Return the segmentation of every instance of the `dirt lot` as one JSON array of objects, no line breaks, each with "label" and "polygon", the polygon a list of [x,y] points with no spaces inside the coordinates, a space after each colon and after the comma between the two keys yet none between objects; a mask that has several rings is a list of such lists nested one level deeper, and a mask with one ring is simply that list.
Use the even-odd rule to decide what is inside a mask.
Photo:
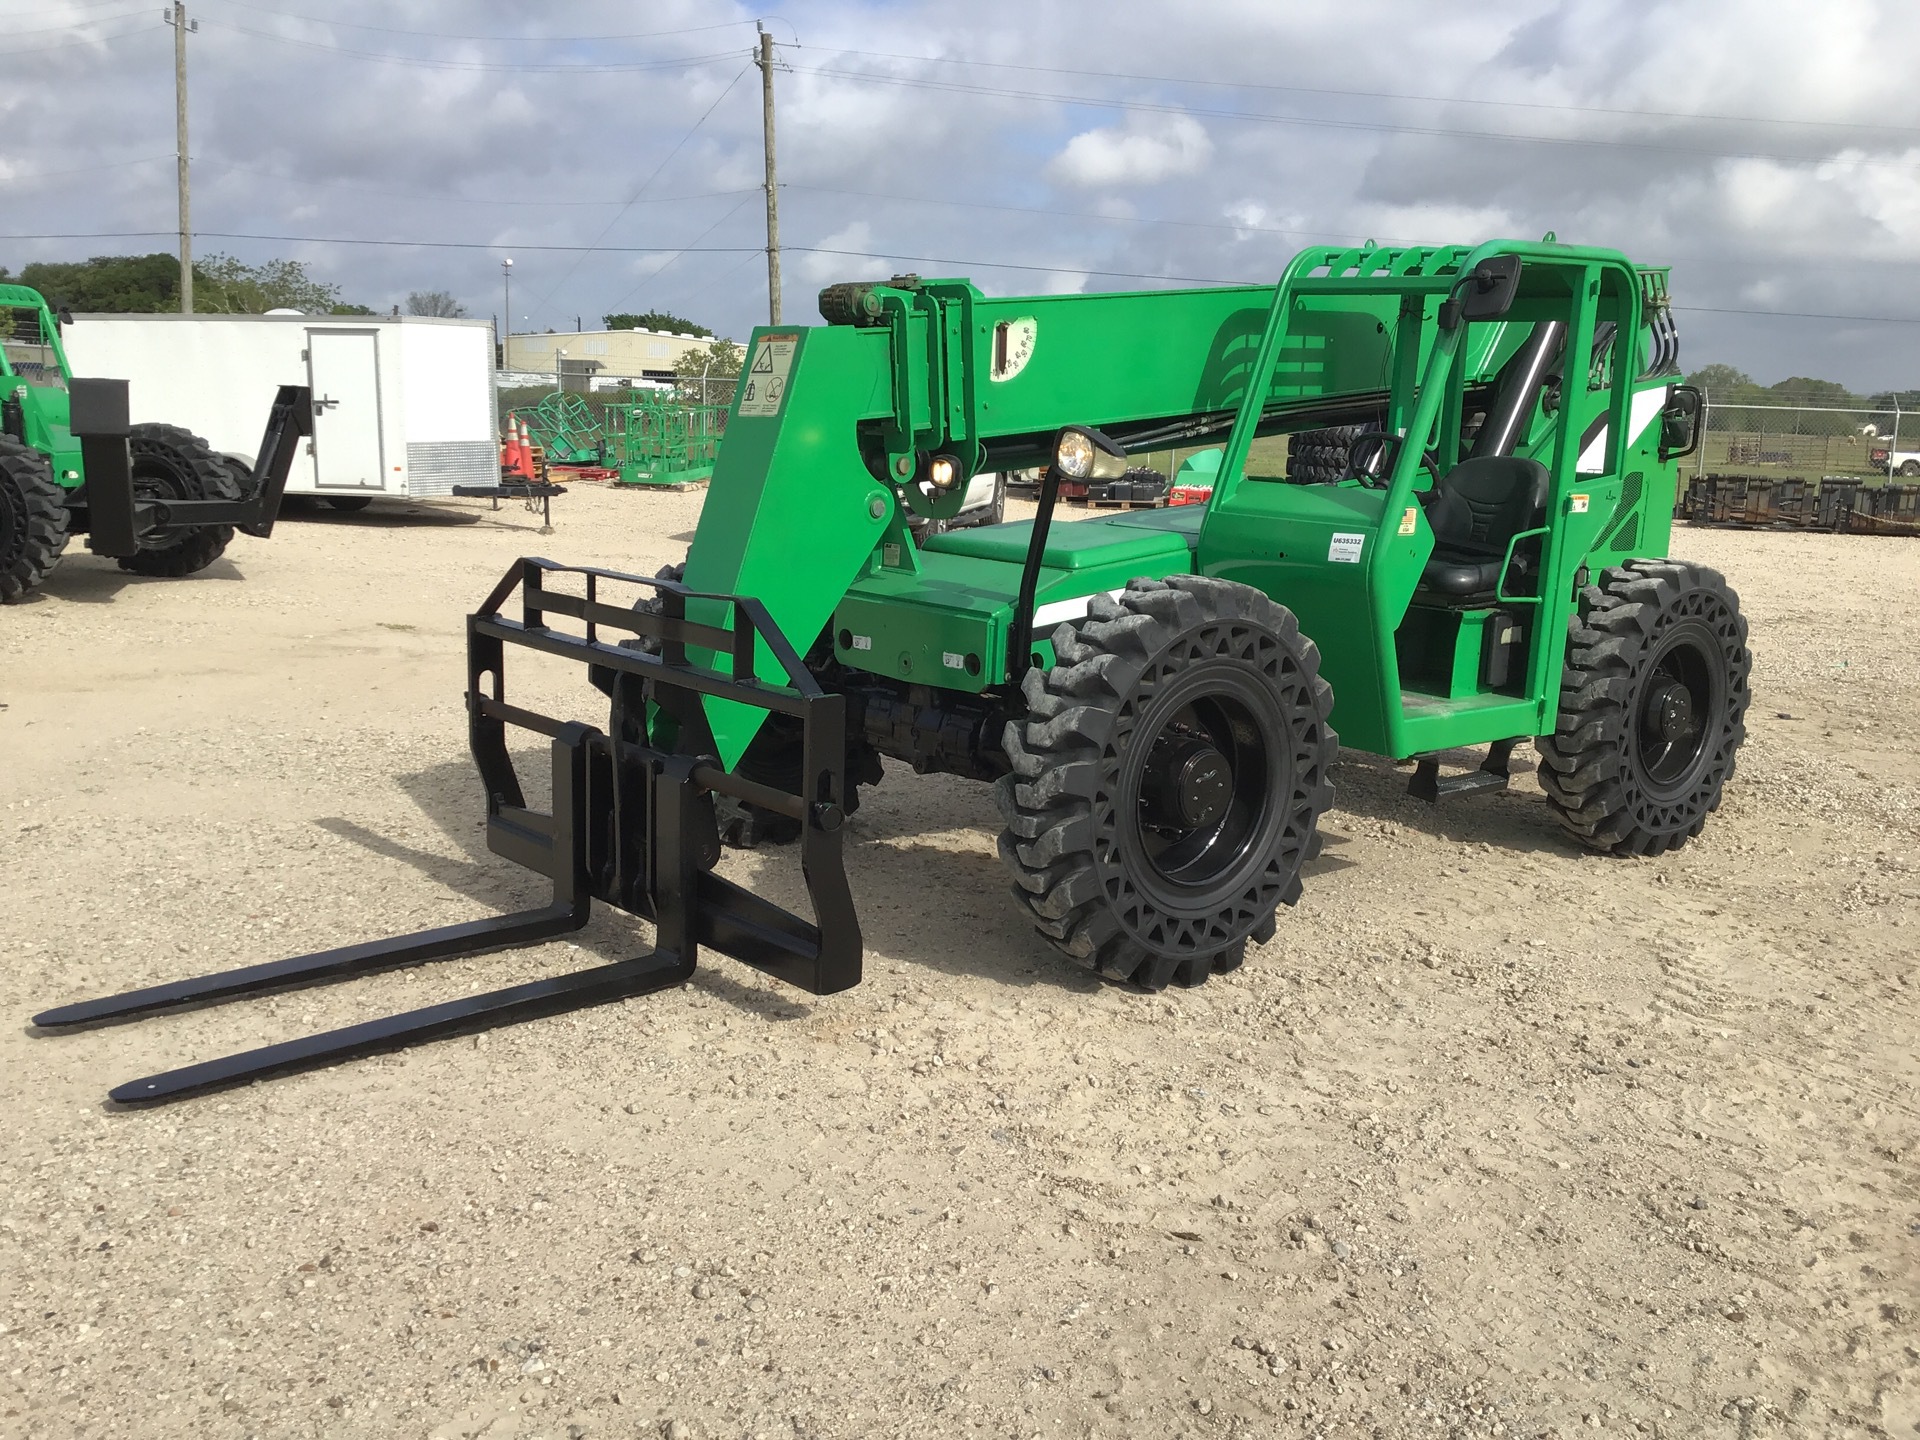
[{"label": "dirt lot", "polygon": [[[108,1084],[263,1042],[638,951],[645,927],[608,917],[566,943],[76,1036],[35,1037],[25,1017],[50,1003],[541,902],[540,882],[484,851],[462,723],[462,614],[521,552],[647,570],[679,556],[701,498],[575,491],[548,537],[519,509],[317,515],[235,548],[198,582],[140,582],[80,552],[32,604],[0,611],[0,950],[0,1074],[0,1435],[47,1437],[1367,1436],[1911,1436],[1920,1430],[1920,1057],[1920,542],[1682,531],[1674,548],[1726,571],[1753,619],[1755,704],[1740,772],[1703,839],[1663,861],[1601,861],[1563,842],[1529,773],[1509,793],[1428,809],[1403,798],[1404,770],[1345,754],[1327,848],[1276,941],[1200,991],[1144,997],[1094,985],[1040,945],[1005,894],[984,790],[894,769],[855,820],[850,870],[868,941],[867,984],[816,1002],[717,956],[686,989],[145,1113],[103,1109]],[[791,900],[790,853],[730,856],[728,871]],[[599,723],[600,697],[570,676],[573,713]]]}]

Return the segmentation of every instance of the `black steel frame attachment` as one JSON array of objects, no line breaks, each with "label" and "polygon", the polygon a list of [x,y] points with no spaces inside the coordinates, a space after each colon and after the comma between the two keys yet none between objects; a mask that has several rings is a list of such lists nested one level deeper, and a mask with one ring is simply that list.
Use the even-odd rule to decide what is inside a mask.
[{"label": "black steel frame attachment", "polygon": [[[704,944],[816,995],[848,989],[861,978],[862,940],[844,869],[845,701],[822,690],[757,600],[690,590],[676,582],[526,558],[517,562],[467,624],[469,743],[486,795],[488,848],[552,880],[552,902],[538,908],[184,980],[45,1011],[32,1022],[46,1032],[77,1029],[550,940],[586,925],[594,899],[655,922],[656,948],[638,957],[455,1000],[146,1077],[112,1089],[110,1099],[126,1106],[159,1103],[421,1043],[641,995],[687,981]],[[714,792],[733,796],[802,821],[799,861],[815,917],[809,922],[712,872],[720,850],[710,799]],[[802,727],[802,781],[793,792],[747,780],[685,743],[706,738],[700,708],[707,698],[737,701],[798,720]],[[504,673],[509,646],[587,663],[613,698],[609,731],[553,719],[507,702]],[[551,742],[552,810],[529,809],[507,743],[512,728],[546,735]],[[657,591],[658,608],[635,609],[599,598],[608,581]],[[761,644],[777,659],[787,683],[769,685],[754,673]],[[561,575],[583,577],[583,593],[553,589],[548,582]],[[607,641],[606,631],[641,637],[651,650]],[[725,624],[688,618],[690,600],[704,617],[724,613]],[[519,618],[502,613],[518,593]]]},{"label": "black steel frame attachment", "polygon": [[131,431],[128,381],[76,378],[70,382],[70,430],[81,443],[86,482],[88,549],[103,556],[122,557],[138,553],[141,534],[163,527],[231,525],[256,538],[270,538],[300,441],[312,434],[313,411],[310,387],[286,385],[278,387],[245,496],[242,500],[152,498],[135,495],[128,442]]}]

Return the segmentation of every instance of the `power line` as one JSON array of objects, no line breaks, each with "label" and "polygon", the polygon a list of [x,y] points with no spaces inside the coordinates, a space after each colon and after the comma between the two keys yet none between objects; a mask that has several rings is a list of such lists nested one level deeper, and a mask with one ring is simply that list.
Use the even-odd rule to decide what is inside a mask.
[{"label": "power line", "polygon": [[[1115,270],[1067,264],[1036,264],[868,251],[808,245],[784,245],[787,250],[849,258],[950,266],[966,270],[1007,270],[1031,273],[1070,274],[1215,286],[1262,285],[1272,283],[1241,278],[1205,277]],[[202,238],[343,246],[490,251],[502,248],[497,241],[436,241],[197,231]],[[1708,313],[1770,319],[1791,319],[1857,323],[1920,325],[1920,317],[1885,316],[1685,305],[1671,305],[1679,313]],[[0,234],[0,241],[134,239],[172,236],[172,231],[120,231]],[[516,244],[513,248],[529,252],[657,254],[667,247]],[[763,255],[762,246],[694,246],[685,247],[681,253]]]},{"label": "power line", "polygon": [[[11,39],[16,37],[76,31],[95,25],[141,16],[147,13],[146,6],[120,15],[102,16],[89,20],[71,21],[58,25],[29,30],[14,30],[0,31],[0,39]],[[109,0],[109,3],[125,3],[125,0]]]},{"label": "power line", "polygon": [[[131,29],[111,34],[88,36],[73,40],[47,45],[0,50],[0,56],[13,56],[45,53],[68,49],[101,45],[147,32],[151,27],[142,22]],[[111,17],[115,19],[136,17]]]},{"label": "power line", "polygon": [[666,30],[603,35],[565,36],[469,34],[401,29],[333,18],[299,15],[240,0],[216,0],[219,4],[248,10],[283,19],[315,24],[420,38],[527,43],[593,43],[656,38],[706,32],[754,24],[751,19]]},{"label": "power line", "polygon": [[760,186],[658,197],[636,202],[613,197],[597,200],[560,200],[541,197],[522,199],[493,196],[477,197],[366,185],[350,181],[322,180],[290,175],[264,167],[247,165],[240,162],[195,157],[195,163],[219,169],[259,175],[306,189],[332,189],[442,204],[472,204],[498,208],[504,206],[537,206],[543,208],[590,208],[613,207],[636,203],[651,205],[686,202],[759,193]]},{"label": "power line", "polygon": [[[680,138],[668,153],[642,183],[627,202],[607,223],[595,240],[582,254],[592,253],[672,161],[751,67],[744,67],[722,88],[708,107]],[[559,281],[547,289],[539,298],[540,304],[548,303],[553,295],[570,280],[577,271],[582,260],[577,259]]]},{"label": "power line", "polygon": [[26,180],[81,174],[96,173],[109,170],[129,168],[161,161],[172,161],[176,158],[172,153],[118,162],[58,170],[49,170],[29,172],[12,172],[0,174],[0,180],[10,183]]},{"label": "power line", "polygon": [[208,21],[209,27],[273,41],[286,45],[410,67],[484,73],[563,74],[633,73],[660,70],[693,68],[738,58],[738,51],[715,52],[707,55],[645,61],[598,63],[558,63],[531,61],[493,62],[447,60],[359,50],[323,42],[288,36],[222,21]]},{"label": "power line", "polygon": [[881,52],[846,50],[832,52],[871,58],[1106,79],[1376,100],[1383,99],[1424,103],[1461,104],[1630,117],[1872,130],[1896,133],[1920,133],[1920,127],[1864,122],[1788,119],[1780,117],[1726,115],[1697,112],[1678,112],[1459,96],[1444,96],[1190,77],[1167,76]]},{"label": "power line", "polygon": [[692,251],[704,240],[741,209],[757,190],[748,192],[685,246],[675,250],[669,258],[630,288],[611,308],[613,312],[619,312],[631,297],[640,290],[657,282],[662,274],[683,256]]},{"label": "power line", "polygon": [[1367,132],[1405,134],[1572,147],[1627,149],[1708,157],[1769,160],[1792,164],[1817,163],[1888,167],[1908,171],[1916,167],[1899,161],[1712,149],[1654,140],[1573,136],[1553,136],[1477,130],[1457,127],[1201,108],[1158,102],[1063,94],[926,79],[884,76],[818,67],[794,67],[799,72],[880,85],[925,89],[944,93],[999,97],[1127,112],[1156,113],[1254,123]]}]

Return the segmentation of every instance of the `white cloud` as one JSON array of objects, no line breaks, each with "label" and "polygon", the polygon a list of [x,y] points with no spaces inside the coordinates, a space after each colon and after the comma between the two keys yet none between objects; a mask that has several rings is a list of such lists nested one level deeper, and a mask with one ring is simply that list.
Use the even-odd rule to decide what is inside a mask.
[{"label": "white cloud", "polygon": [[845,281],[887,279],[894,273],[894,268],[883,258],[864,258],[858,254],[818,253],[839,251],[868,252],[875,248],[872,226],[867,220],[855,220],[841,229],[818,240],[816,252],[802,254],[794,268],[809,284],[818,286]]},{"label": "white cloud", "polygon": [[1129,115],[1122,127],[1101,127],[1075,135],[1047,167],[1047,173],[1061,182],[1083,188],[1156,184],[1175,177],[1197,175],[1205,170],[1213,154],[1213,145],[1203,126],[1185,114]]}]

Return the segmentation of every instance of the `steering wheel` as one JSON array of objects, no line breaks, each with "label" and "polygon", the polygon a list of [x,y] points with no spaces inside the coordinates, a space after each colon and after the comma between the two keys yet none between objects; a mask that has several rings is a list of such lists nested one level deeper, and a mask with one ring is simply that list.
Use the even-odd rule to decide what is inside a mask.
[{"label": "steering wheel", "polygon": [[[1343,479],[1356,479],[1366,488],[1386,489],[1400,448],[1404,443],[1404,436],[1379,430],[1367,430],[1356,436],[1349,444]],[[1440,472],[1440,461],[1436,450],[1427,447],[1422,454],[1421,467],[1427,470],[1437,484]],[[1432,492],[1415,492],[1422,504]]]}]

